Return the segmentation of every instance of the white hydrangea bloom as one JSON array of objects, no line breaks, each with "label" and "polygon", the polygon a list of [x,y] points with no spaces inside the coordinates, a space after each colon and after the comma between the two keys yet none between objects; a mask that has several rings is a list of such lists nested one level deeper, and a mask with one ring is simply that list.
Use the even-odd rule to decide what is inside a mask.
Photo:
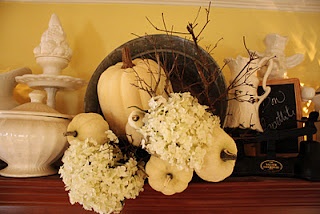
[{"label": "white hydrangea bloom", "polygon": [[148,104],[151,109],[155,109],[161,105],[161,104],[165,104],[166,103],[166,99],[162,96],[155,96],[157,97],[153,97],[149,100]]},{"label": "white hydrangea bloom", "polygon": [[[79,203],[83,205],[84,209],[93,210],[101,214],[120,212],[123,208],[125,199],[136,198],[141,190],[143,192],[144,178],[139,171],[136,160],[132,158],[124,161],[124,158],[119,148],[108,143],[100,145],[92,139],[88,139],[83,142],[78,140],[71,143],[70,147],[66,150],[62,160],[63,164],[60,169],[59,172],[66,187],[69,192],[70,204]],[[106,133],[114,140],[117,140],[111,132]]]},{"label": "white hydrangea bloom", "polygon": [[212,131],[214,131],[214,127],[220,125],[220,121],[219,117],[212,114],[206,110],[207,106],[199,104],[197,99],[188,92],[183,93],[172,93],[167,100],[160,96],[151,99],[149,103],[149,109],[144,118],[144,125],[138,131],[144,135],[144,140],[142,142],[142,147],[152,154],[156,155],[181,169],[200,169],[202,165],[204,156],[206,152],[206,147],[213,139]]},{"label": "white hydrangea bloom", "polygon": [[110,142],[113,142],[118,143],[119,141],[118,137],[110,130],[107,130],[106,133],[108,138]]}]

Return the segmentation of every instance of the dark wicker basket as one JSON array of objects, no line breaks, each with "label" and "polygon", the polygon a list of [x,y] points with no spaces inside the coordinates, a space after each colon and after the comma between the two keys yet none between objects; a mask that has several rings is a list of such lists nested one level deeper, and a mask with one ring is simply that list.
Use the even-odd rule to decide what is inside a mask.
[{"label": "dark wicker basket", "polygon": [[[85,96],[84,104],[85,112],[93,112],[102,114],[97,94],[97,85],[100,75],[109,67],[121,61],[121,51],[124,46],[129,47],[132,59],[139,58],[147,58],[156,60],[156,53],[158,54],[165,70],[169,70],[172,69],[173,65],[176,70],[170,77],[174,92],[179,92],[190,91],[192,95],[196,96],[201,104],[208,105],[213,114],[220,116],[222,125],[226,115],[227,106],[226,91],[226,86],[224,77],[216,61],[212,58],[210,54],[200,47],[197,48],[193,41],[192,41],[176,36],[164,34],[156,34],[154,35],[148,35],[134,39],[120,46],[113,51],[102,61],[93,74],[89,82]],[[205,76],[214,75],[215,79],[208,87],[208,95],[204,96],[200,92],[204,90],[204,86],[201,82],[197,67],[202,69]]]}]

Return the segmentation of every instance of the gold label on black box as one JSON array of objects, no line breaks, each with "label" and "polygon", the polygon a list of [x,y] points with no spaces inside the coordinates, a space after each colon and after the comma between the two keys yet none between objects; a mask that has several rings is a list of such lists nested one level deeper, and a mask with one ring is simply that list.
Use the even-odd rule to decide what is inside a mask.
[{"label": "gold label on black box", "polygon": [[274,160],[266,160],[260,163],[260,167],[263,171],[274,172],[278,172],[282,170],[283,166],[281,162]]}]

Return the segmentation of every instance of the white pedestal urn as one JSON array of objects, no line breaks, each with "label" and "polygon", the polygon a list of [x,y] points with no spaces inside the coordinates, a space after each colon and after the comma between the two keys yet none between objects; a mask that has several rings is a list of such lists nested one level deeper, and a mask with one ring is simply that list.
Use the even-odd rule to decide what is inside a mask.
[{"label": "white pedestal urn", "polygon": [[60,90],[76,90],[82,87],[87,84],[87,82],[79,78],[72,77],[64,75],[61,75],[61,71],[68,66],[72,56],[72,51],[68,44],[66,40],[66,35],[56,14],[52,14],[51,18],[49,22],[48,28],[42,35],[40,44],[33,50],[36,61],[42,68],[43,72],[42,74],[30,74],[17,77],[16,80],[18,82],[23,83],[34,89],[44,89],[47,93],[47,100],[46,104],[52,108],[55,108],[55,101],[56,93]]}]

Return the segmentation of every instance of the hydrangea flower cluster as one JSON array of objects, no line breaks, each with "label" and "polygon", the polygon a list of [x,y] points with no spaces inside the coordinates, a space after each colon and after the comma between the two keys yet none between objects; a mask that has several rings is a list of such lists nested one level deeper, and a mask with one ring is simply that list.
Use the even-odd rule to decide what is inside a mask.
[{"label": "hydrangea flower cluster", "polygon": [[[69,194],[70,204],[78,203],[83,205],[84,209],[89,210],[93,210],[101,214],[112,213],[119,213],[123,208],[125,199],[135,199],[143,189],[144,181],[144,175],[139,169],[137,161],[133,158],[126,158],[122,153],[118,146],[111,144],[111,140],[102,145],[98,144],[94,139],[87,139],[84,141],[75,140],[70,143],[70,147],[66,150],[62,159],[63,164],[60,169],[59,172]],[[118,138],[109,130],[106,134],[116,143]]]},{"label": "hydrangea flower cluster", "polygon": [[143,119],[144,124],[138,131],[144,136],[144,140],[142,142],[142,147],[152,154],[156,155],[162,159],[167,161],[173,165],[176,165],[179,169],[192,170],[201,168],[208,144],[213,140],[212,132],[215,126],[220,126],[220,118],[205,110],[209,107],[199,104],[198,100],[188,92],[183,93],[170,93],[168,100],[161,96],[154,97],[150,99],[149,104],[150,108]]}]

